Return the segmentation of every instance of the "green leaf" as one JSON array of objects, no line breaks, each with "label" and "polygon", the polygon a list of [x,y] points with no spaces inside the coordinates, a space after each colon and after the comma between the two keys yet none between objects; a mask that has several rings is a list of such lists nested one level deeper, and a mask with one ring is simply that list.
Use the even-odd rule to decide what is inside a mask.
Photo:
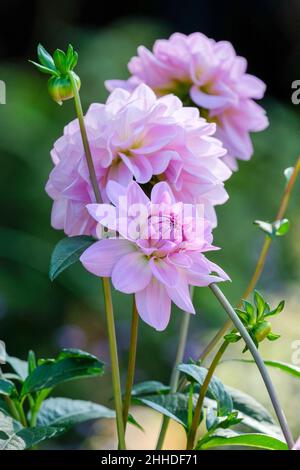
[{"label": "green leaf", "polygon": [[25,380],[28,375],[28,364],[27,362],[16,357],[11,356],[7,356],[6,361],[23,381]]},{"label": "green leaf", "polygon": [[234,409],[239,411],[246,415],[251,417],[256,420],[261,422],[265,422],[271,424],[276,424],[271,414],[267,410],[267,409],[251,396],[240,390],[227,386],[226,387],[227,391],[230,395],[232,399]]},{"label": "green leaf", "polygon": [[95,241],[92,237],[86,236],[75,236],[73,237],[67,237],[58,242],[54,249],[52,253],[50,265],[49,276],[52,281],[61,273],[66,269],[79,260],[81,255],[88,247],[92,245]]},{"label": "green leaf", "polygon": [[0,379],[0,394],[7,396],[15,396],[17,395],[17,391],[15,386],[14,383],[9,380],[1,378]]},{"label": "green leaf", "polygon": [[67,58],[65,54],[62,50],[58,49],[56,49],[53,55],[54,62],[56,67],[62,74],[66,74],[68,70],[67,65]]},{"label": "green leaf", "polygon": [[169,387],[157,381],[147,381],[137,384],[135,384],[132,388],[132,396],[139,396],[156,394],[165,393],[169,391]]},{"label": "green leaf", "polygon": [[0,412],[2,412],[6,415],[10,416],[10,411],[8,407],[6,402],[3,397],[0,396]]},{"label": "green leaf", "polygon": [[27,450],[39,444],[45,440],[53,438],[58,436],[62,434],[65,430],[64,428],[54,427],[34,427],[30,428],[24,428],[17,432],[17,437],[22,439],[25,444]]},{"label": "green leaf", "polygon": [[[273,420],[272,416],[253,398],[249,396],[250,400],[253,400],[254,404],[253,408],[251,410],[250,405],[253,405],[251,401],[249,402],[249,407],[250,411],[245,407],[241,404],[234,403],[234,410],[238,411],[238,418],[242,420],[239,426],[243,432],[256,432],[271,435],[278,438],[282,439],[282,433],[279,427]],[[204,403],[204,407],[208,412],[211,410],[215,410],[215,417],[216,415],[217,405],[216,401],[205,397]],[[259,414],[260,408],[261,407],[267,414],[271,420],[270,422],[268,418],[264,420],[262,415]],[[232,388],[227,387],[228,392],[230,392]],[[255,409],[255,401],[259,407]],[[234,401],[234,396],[232,396],[233,400]]]},{"label": "green leaf", "polygon": [[[133,402],[139,405],[144,405],[149,407],[172,419],[180,424],[186,428],[187,428],[188,416],[188,403],[189,399],[188,395],[180,393],[173,393],[175,394],[170,394],[152,395],[143,397],[134,397]],[[194,401],[194,406],[196,405],[197,397],[195,394]]]},{"label": "green leaf", "polygon": [[248,324],[251,319],[251,317],[249,317],[248,313],[240,309],[236,308],[235,310],[238,315],[240,319],[246,327]]},{"label": "green leaf", "polygon": [[31,374],[35,369],[37,365],[36,362],[36,357],[34,351],[30,350],[28,353],[28,366],[29,374]]},{"label": "green leaf", "polygon": [[[288,450],[287,444],[280,440],[272,436],[267,435],[263,434],[252,434],[232,435],[231,431],[228,436],[222,435],[217,435],[210,437],[210,439],[203,443],[200,448],[203,449],[208,449],[216,447],[229,446],[238,446],[259,448],[263,449],[272,450]],[[195,448],[199,448],[198,446]]]},{"label": "green leaf", "polygon": [[41,73],[53,75],[58,76],[58,73],[52,69],[44,66],[34,61],[30,60],[28,61],[35,66]]},{"label": "green leaf", "polygon": [[281,313],[284,308],[285,304],[285,300],[281,301],[275,309],[266,313],[265,316],[266,317],[273,316],[278,314]]},{"label": "green leaf", "polygon": [[71,380],[82,378],[102,375],[104,371],[104,364],[95,356],[79,350],[65,349],[58,356],[55,360],[48,360],[40,364],[26,379],[22,387],[21,396],[24,396],[35,391],[51,388],[61,383]]},{"label": "green leaf", "polygon": [[290,223],[288,219],[284,219],[274,222],[273,227],[274,225],[274,230],[275,236],[281,236],[285,235],[288,231],[290,227]]},{"label": "green leaf", "polygon": [[76,424],[94,419],[107,418],[115,418],[115,411],[99,404],[93,403],[88,401],[67,399],[68,398],[49,398],[42,403],[37,419],[37,426],[68,428]]},{"label": "green leaf", "polygon": [[44,67],[48,68],[53,71],[55,71],[56,70],[54,62],[52,57],[41,44],[39,44],[37,50],[37,54],[40,62]]},{"label": "green leaf", "polygon": [[[271,367],[279,369],[282,371],[287,373],[298,378],[300,378],[300,367],[295,366],[281,361],[265,360],[264,361],[265,365]],[[234,359],[233,362],[241,362],[246,363],[255,364],[255,361],[250,359],[248,360],[238,359]]]},{"label": "green leaf", "polygon": [[246,300],[243,300],[243,305],[244,309],[248,316],[250,323],[254,323],[256,319],[256,313],[254,308],[252,304]]},{"label": "green leaf", "polygon": [[77,64],[78,59],[78,55],[76,51],[74,51],[73,46],[70,44],[69,44],[66,56],[67,56],[67,66],[68,70],[73,70],[74,68]]},{"label": "green leaf", "polygon": [[144,428],[139,424],[133,416],[129,413],[128,416],[128,421],[127,419],[128,423],[129,423],[136,427],[143,432],[145,432]]},{"label": "green leaf", "polygon": [[271,334],[270,332],[267,336],[267,339],[270,341],[274,341],[280,338],[282,336],[278,334],[276,334],[271,332]]},{"label": "green leaf", "polygon": [[257,316],[258,320],[262,318],[265,310],[265,301],[262,295],[256,290],[254,292],[254,301],[257,311]]},{"label": "green leaf", "polygon": [[21,437],[16,434],[20,429],[20,424],[15,421],[9,416],[0,411],[0,428],[1,432],[0,441],[0,450],[24,450],[26,447],[26,443]]},{"label": "green leaf", "polygon": [[240,334],[239,333],[235,333],[231,332],[231,333],[226,334],[224,337],[225,340],[230,343],[234,343],[238,342],[241,338]]},{"label": "green leaf", "polygon": [[[233,405],[232,400],[221,380],[214,376],[213,376],[208,387],[207,396],[216,400],[218,404],[218,409],[219,415],[226,415],[230,413],[233,409]],[[182,364],[178,366],[178,369],[186,375],[189,379],[197,382],[201,387],[204,381],[207,374],[207,369],[201,367],[194,364]]]}]

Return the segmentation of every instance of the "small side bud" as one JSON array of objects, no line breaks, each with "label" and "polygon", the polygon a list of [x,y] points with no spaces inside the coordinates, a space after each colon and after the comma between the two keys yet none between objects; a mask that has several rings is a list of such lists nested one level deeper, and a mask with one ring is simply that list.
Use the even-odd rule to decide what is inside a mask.
[{"label": "small side bud", "polygon": [[258,343],[263,341],[271,332],[272,327],[271,323],[267,321],[264,321],[260,323],[253,329],[253,333]]},{"label": "small side bud", "polygon": [[56,49],[52,57],[40,43],[37,52],[39,63],[31,61],[30,62],[36,66],[40,72],[52,75],[48,81],[48,91],[53,100],[62,106],[63,101],[73,98],[74,96],[72,84],[70,78],[70,74],[72,74],[72,78],[76,85],[79,91],[81,85],[80,78],[75,74],[73,70],[77,63],[78,59],[78,55],[71,44],[69,45],[66,53],[60,49]]}]

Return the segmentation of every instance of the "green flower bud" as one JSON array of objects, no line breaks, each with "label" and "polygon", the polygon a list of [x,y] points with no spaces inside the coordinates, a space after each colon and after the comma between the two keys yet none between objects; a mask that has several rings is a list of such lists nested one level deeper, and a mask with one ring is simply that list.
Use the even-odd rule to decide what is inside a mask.
[{"label": "green flower bud", "polygon": [[[52,76],[48,81],[48,90],[50,95],[54,101],[61,105],[62,105],[63,101],[70,99],[74,97],[74,95],[71,82],[68,76]],[[80,89],[81,83],[80,79],[73,71],[73,74],[78,90]]]},{"label": "green flower bud", "polygon": [[267,321],[262,321],[264,322],[260,322],[253,330],[253,333],[257,341],[260,342],[264,340],[271,332],[272,327],[271,323]]}]

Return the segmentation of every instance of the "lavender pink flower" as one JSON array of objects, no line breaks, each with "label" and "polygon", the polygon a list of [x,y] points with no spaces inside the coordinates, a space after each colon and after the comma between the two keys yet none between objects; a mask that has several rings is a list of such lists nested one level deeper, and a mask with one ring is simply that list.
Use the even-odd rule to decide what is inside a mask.
[{"label": "lavender pink flower", "polygon": [[[83,253],[80,259],[85,268],[92,273],[101,277],[111,277],[114,288],[126,294],[134,294],[139,314],[144,321],[158,330],[164,330],[169,322],[172,302],[182,309],[190,313],[195,313],[190,295],[189,286],[206,286],[213,282],[226,281],[228,277],[221,268],[207,259],[203,253],[215,249],[212,245],[211,225],[207,220],[203,220],[202,230],[195,230],[195,217],[196,213],[192,211],[188,217],[182,217],[183,204],[177,202],[168,184],[164,182],[158,183],[153,187],[150,200],[137,183],[132,181],[126,189],[118,183],[111,181],[107,188],[110,198],[118,208],[117,219],[126,219],[127,224],[118,224],[119,237],[101,239],[96,242]],[[116,229],[116,219],[104,216],[103,205],[89,204],[86,209],[98,223],[111,230]],[[143,216],[133,231],[131,226],[136,216],[136,205],[143,208]],[[126,199],[127,210],[125,215],[120,199],[121,196]]]},{"label": "lavender pink flower", "polygon": [[[118,88],[110,96],[105,104],[92,104],[84,118],[103,203],[108,201],[106,188],[109,181],[116,181],[125,186],[133,179],[143,186],[146,192],[157,182],[162,180],[169,182],[177,201],[202,203],[205,208],[205,215],[216,225],[214,206],[225,202],[228,198],[223,182],[232,174],[221,158],[227,153],[220,141],[213,137],[216,128],[215,124],[209,123],[199,116],[199,111],[195,108],[184,107],[177,97],[170,95],[158,98],[148,86],[141,84],[132,93]],[[68,236],[94,233],[95,223],[85,208],[88,203],[95,202],[85,159],[78,122],[77,119],[66,126],[63,136],[58,139],[52,151],[53,168],[45,190],[53,200],[52,224],[55,229],[63,229]]]},{"label": "lavender pink flower", "polygon": [[134,89],[141,82],[145,83],[153,89],[158,96],[173,93],[189,105],[196,105],[201,109],[201,114],[210,121],[217,123],[217,131],[216,135],[223,143],[228,152],[224,159],[232,170],[238,169],[236,159],[249,160],[253,152],[252,144],[249,133],[264,130],[269,124],[264,110],[254,100],[261,99],[265,92],[265,85],[261,80],[246,72],[247,66],[246,59],[237,55],[231,43],[224,41],[217,42],[200,33],[187,34],[175,33],[167,40],[156,40],[152,52],[141,45],[138,49],[138,55],[130,60],[128,68],[132,75],[127,81],[117,80],[110,80],[105,83],[109,91],[118,86],[130,90]]}]

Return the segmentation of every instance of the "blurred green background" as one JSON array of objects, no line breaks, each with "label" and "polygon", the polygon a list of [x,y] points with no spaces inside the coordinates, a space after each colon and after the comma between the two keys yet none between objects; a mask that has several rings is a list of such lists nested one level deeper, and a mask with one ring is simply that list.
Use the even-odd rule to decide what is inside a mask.
[{"label": "blurred green background", "polygon": [[[29,21],[37,26],[27,36],[27,43],[12,47],[6,34],[7,48],[1,43],[0,79],[5,81],[7,89],[7,105],[0,105],[0,201],[1,211],[0,234],[0,339],[5,340],[9,354],[25,358],[29,349],[34,349],[39,356],[52,356],[62,347],[76,347],[90,351],[109,362],[101,284],[77,264],[51,284],[48,277],[49,260],[54,244],[64,236],[50,227],[51,201],[43,190],[52,165],[49,153],[54,142],[62,133],[64,125],[74,117],[73,102],[67,102],[61,108],[51,101],[47,94],[45,77],[38,74],[27,62],[28,58],[35,59],[35,46],[40,40],[48,48],[63,47],[71,41],[79,52],[78,72],[82,80],[81,96],[85,110],[92,101],[105,101],[107,94],[102,83],[105,79],[127,77],[126,65],[140,43],[150,47],[156,38],[166,37],[176,29],[188,32],[199,29],[218,38],[226,33],[216,18],[214,36],[214,14],[202,1],[204,16],[195,28],[195,14],[200,15],[196,2],[190,2],[195,12],[189,8],[191,23],[180,23],[181,8],[169,18],[167,14],[147,16],[147,9],[138,17],[132,5],[132,14],[108,15],[97,24],[91,11],[88,18],[73,9],[72,2],[52,2],[52,9],[44,2],[33,2],[37,7]],[[264,236],[252,223],[256,219],[273,221],[286,183],[282,174],[285,168],[293,165],[300,151],[300,108],[290,103],[291,82],[299,77],[299,44],[292,43],[294,15],[300,16],[299,2],[295,2],[289,19],[282,17],[283,40],[288,48],[283,68],[274,69],[275,51],[262,62],[262,56],[272,46],[267,42],[262,44],[266,49],[261,51],[257,42],[251,43],[251,38],[242,41],[239,50],[239,35],[223,37],[233,40],[238,52],[250,53],[250,69],[268,82],[270,91],[263,104],[267,109],[270,121],[268,130],[253,137],[255,152],[251,161],[243,163],[227,184],[230,200],[218,210],[219,224],[215,232],[215,244],[222,248],[213,257],[233,279],[223,289],[233,303],[237,302],[253,271]],[[287,215],[291,222],[289,234],[273,243],[259,288],[273,302],[286,298],[286,309],[276,321],[276,331],[283,336],[278,342],[262,347],[265,357],[291,362],[293,341],[300,339],[299,309],[300,253],[299,235],[300,231],[299,198],[299,183],[292,196]],[[181,313],[175,309],[168,330],[159,334],[141,322],[136,380],[155,379],[167,382],[174,356]],[[186,357],[195,357],[226,318],[208,289],[198,289],[196,293],[197,314],[192,320]],[[228,383],[251,393],[269,406],[263,386],[254,367],[227,363],[219,367],[219,375]],[[300,407],[299,402],[300,382],[277,373],[272,373],[295,434],[300,434]],[[99,381],[83,381],[71,386],[66,385],[58,393],[73,397],[89,399],[110,405],[111,387],[109,372]],[[123,382],[127,362],[131,301],[129,296],[115,294],[115,308]],[[56,446],[76,448],[88,445],[82,442],[95,430],[94,425],[80,426],[76,432],[61,440]],[[271,41],[277,32],[271,16],[263,34],[253,12],[252,25],[257,26],[264,41]],[[237,357],[241,349],[239,344],[228,352],[228,357]],[[264,15],[269,2],[260,2]],[[227,18],[230,26],[230,6]],[[16,2],[10,2],[12,8]]]}]

